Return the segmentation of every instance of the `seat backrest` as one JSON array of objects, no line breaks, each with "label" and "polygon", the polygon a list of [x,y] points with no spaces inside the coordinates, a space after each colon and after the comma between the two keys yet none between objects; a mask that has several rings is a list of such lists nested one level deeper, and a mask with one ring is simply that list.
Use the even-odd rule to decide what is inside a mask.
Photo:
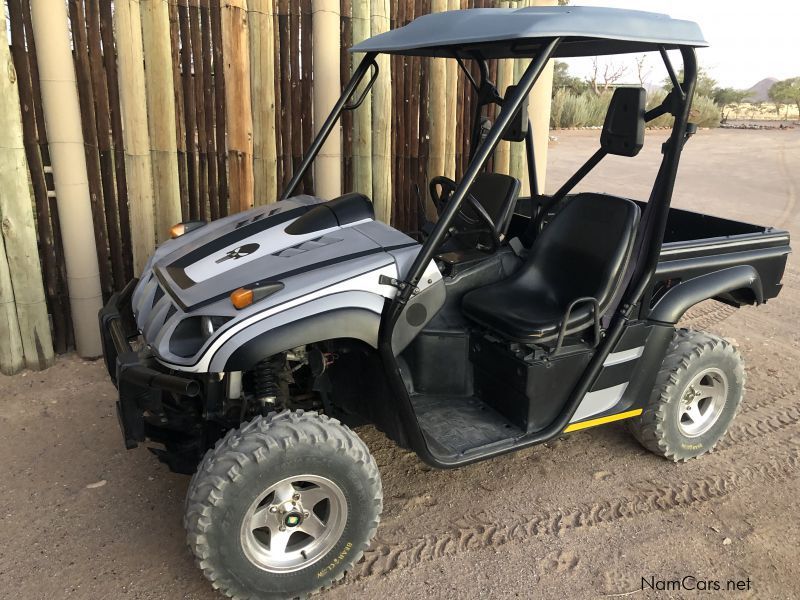
[{"label": "seat backrest", "polygon": [[524,279],[538,280],[538,286],[550,290],[556,303],[563,306],[580,297],[592,297],[597,299],[602,313],[608,305],[621,281],[631,255],[640,214],[639,208],[633,201],[604,194],[583,193],[573,196],[561,211],[557,214],[536,239],[523,266],[517,276]]},{"label": "seat backrest", "polygon": [[[477,176],[471,188],[470,192],[486,210],[493,220],[499,234],[506,235],[515,209],[521,185],[519,180],[506,174],[496,173],[483,173]],[[464,203],[463,212],[478,223],[482,222],[474,215],[468,203]]]}]

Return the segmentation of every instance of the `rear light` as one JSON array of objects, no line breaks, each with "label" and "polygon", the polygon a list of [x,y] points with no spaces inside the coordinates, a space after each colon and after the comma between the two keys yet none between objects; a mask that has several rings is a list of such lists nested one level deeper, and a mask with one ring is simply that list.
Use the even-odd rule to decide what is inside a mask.
[{"label": "rear light", "polygon": [[254,303],[267,297],[272,294],[282,290],[285,285],[281,282],[268,282],[264,283],[258,283],[236,289],[230,295],[230,299],[233,306],[239,310],[246,308]]}]

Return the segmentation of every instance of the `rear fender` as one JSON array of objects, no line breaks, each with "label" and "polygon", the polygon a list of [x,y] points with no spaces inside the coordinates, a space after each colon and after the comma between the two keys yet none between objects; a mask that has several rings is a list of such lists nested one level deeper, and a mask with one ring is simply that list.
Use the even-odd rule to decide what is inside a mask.
[{"label": "rear fender", "polygon": [[691,307],[705,300],[721,296],[740,298],[746,296],[742,292],[748,290],[756,304],[761,304],[764,300],[762,283],[758,273],[751,265],[741,265],[724,269],[696,277],[679,284],[667,291],[650,312],[649,319],[655,321],[668,324],[677,323],[686,311]]}]

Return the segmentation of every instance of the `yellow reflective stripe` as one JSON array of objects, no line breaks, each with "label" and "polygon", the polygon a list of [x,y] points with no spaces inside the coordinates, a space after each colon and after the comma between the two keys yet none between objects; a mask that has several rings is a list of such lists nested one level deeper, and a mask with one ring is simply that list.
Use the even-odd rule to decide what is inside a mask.
[{"label": "yellow reflective stripe", "polygon": [[571,424],[565,428],[564,432],[569,432],[583,429],[615,421],[633,417],[640,415],[643,412],[641,408],[612,415]]}]

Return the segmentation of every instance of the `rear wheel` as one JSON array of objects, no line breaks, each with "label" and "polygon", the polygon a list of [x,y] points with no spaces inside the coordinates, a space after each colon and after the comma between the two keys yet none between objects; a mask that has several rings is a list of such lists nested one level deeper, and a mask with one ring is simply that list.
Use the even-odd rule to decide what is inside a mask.
[{"label": "rear wheel", "polygon": [[744,389],[744,366],[740,355],[728,341],[715,335],[682,329],[677,331],[659,372],[652,394],[640,417],[628,421],[628,428],[643,446],[654,453],[675,461],[684,461],[711,451],[727,430],[739,407]]},{"label": "rear wheel", "polygon": [[338,580],[362,555],[376,530],[382,505],[381,483],[377,467],[365,444],[351,431],[337,421],[315,413],[285,412],[257,418],[239,429],[231,431],[206,455],[189,487],[185,521],[189,545],[204,573],[214,587],[233,598],[286,598],[303,597]]}]

